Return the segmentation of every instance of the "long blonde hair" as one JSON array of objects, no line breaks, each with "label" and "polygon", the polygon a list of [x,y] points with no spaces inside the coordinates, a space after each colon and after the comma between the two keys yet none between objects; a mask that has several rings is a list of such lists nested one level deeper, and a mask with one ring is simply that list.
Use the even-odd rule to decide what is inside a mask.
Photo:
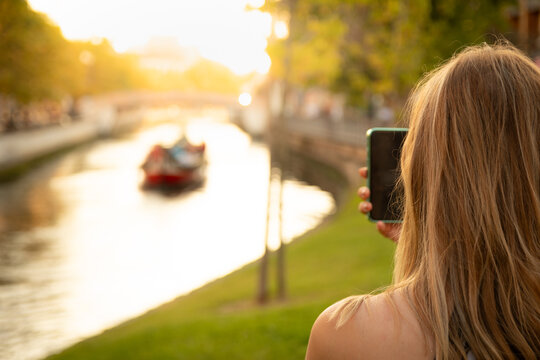
[{"label": "long blonde hair", "polygon": [[394,282],[406,285],[410,301],[424,329],[434,338],[437,359],[465,358],[468,349],[481,359],[511,359],[519,356],[534,360],[540,353],[540,71],[528,58],[512,47],[484,45],[467,49],[428,76],[419,84],[410,101],[408,109],[410,132],[404,144],[402,163],[402,178],[405,191],[404,222],[395,258]]},{"label": "long blonde hair", "polygon": [[[536,359],[540,351],[540,70],[524,55],[509,45],[483,45],[466,49],[428,75],[418,84],[409,100],[406,112],[410,128],[402,153],[402,180],[405,192],[403,225],[395,256],[394,285],[389,289],[402,288],[426,335],[434,340],[436,359],[465,359],[469,350],[479,359]],[[360,299],[343,303],[341,323],[361,303]]]}]

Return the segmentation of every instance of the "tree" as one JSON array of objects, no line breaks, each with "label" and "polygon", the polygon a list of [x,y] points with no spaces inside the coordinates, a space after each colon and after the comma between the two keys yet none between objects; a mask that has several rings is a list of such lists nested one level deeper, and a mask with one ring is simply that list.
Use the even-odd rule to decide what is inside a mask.
[{"label": "tree", "polygon": [[31,10],[25,0],[0,0],[0,93],[9,94],[22,101],[46,98],[58,98],[67,92],[70,85],[69,79],[64,76],[65,71],[71,68],[69,44],[63,37],[58,27],[51,25],[46,17]]},{"label": "tree", "polygon": [[128,54],[117,54],[107,39],[103,39],[97,43],[93,42],[73,42],[72,46],[76,55],[73,60],[77,62],[79,67],[82,67],[82,72],[76,73],[81,79],[83,86],[79,87],[76,95],[87,94],[94,94],[119,90],[124,90],[145,87],[148,83],[138,64],[138,60],[136,56]]},{"label": "tree", "polygon": [[201,59],[183,72],[176,71],[146,70],[145,74],[148,81],[148,87],[155,90],[162,90],[197,91],[221,93],[238,94],[240,90],[242,82],[244,78],[236,75],[230,70],[221,64],[205,59]]},{"label": "tree", "polygon": [[[287,0],[269,3],[265,9],[280,17],[295,18],[290,30],[292,54],[290,67],[292,82],[300,86],[322,86],[347,94],[350,103],[360,105],[365,103],[367,95],[374,93],[381,94],[397,101],[404,98],[421,73],[432,68],[463,46],[490,40],[496,35],[507,29],[508,25],[502,10],[509,2],[502,0],[449,0],[443,1],[429,0],[297,0],[294,14],[287,14]],[[268,50],[273,61],[271,73],[278,77],[284,72],[282,68],[284,53],[283,46],[279,42]]]},{"label": "tree", "polygon": [[[294,18],[289,25],[290,40],[273,41],[269,46],[268,51],[272,59],[271,76],[281,80],[285,74],[284,63],[286,43],[290,42],[289,54],[290,60],[289,64],[290,68],[288,77],[291,85],[300,86],[312,85],[328,87],[332,86],[341,66],[340,48],[344,39],[346,27],[337,14],[332,14],[330,9],[321,9],[318,17],[312,16],[312,4],[305,1],[297,1],[294,15],[284,15],[290,19]],[[279,3],[279,6],[275,4],[268,7],[271,11],[284,13],[285,9],[280,6],[288,5]]]}]

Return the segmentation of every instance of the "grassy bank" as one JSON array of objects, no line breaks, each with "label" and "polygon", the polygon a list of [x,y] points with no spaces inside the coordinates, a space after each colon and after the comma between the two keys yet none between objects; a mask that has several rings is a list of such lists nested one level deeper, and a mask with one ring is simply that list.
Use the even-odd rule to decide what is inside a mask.
[{"label": "grassy bank", "polygon": [[[347,295],[368,292],[389,283],[394,245],[379,235],[373,225],[357,212],[357,199],[351,191],[349,200],[331,222],[290,244],[287,249],[288,300],[283,302],[275,301],[261,308],[254,303],[258,265],[254,263],[139,317],[76,345],[50,359],[289,359],[300,359],[304,356],[311,326],[319,313],[330,304]],[[275,268],[273,263],[269,273],[274,276]]]},{"label": "grassy bank", "polygon": [[41,165],[51,161],[87,143],[70,146],[64,147],[22,162],[5,168],[0,168],[0,184],[14,181],[21,177],[30,171]]}]

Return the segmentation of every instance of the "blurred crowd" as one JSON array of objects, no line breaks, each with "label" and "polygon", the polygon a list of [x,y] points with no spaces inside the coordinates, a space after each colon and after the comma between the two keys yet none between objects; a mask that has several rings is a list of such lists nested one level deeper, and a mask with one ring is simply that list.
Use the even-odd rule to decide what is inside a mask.
[{"label": "blurred crowd", "polygon": [[47,100],[26,104],[22,104],[9,97],[4,97],[0,96],[0,133],[8,133],[23,130],[35,129],[53,125],[63,125],[78,119],[78,113],[76,105],[71,98],[67,98],[61,101]]}]

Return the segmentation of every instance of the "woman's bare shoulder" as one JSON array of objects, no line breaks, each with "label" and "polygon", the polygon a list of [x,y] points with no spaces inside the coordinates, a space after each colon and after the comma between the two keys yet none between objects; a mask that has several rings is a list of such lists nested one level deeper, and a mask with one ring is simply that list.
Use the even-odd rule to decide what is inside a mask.
[{"label": "woman's bare shoulder", "polygon": [[[313,326],[306,356],[307,360],[340,359],[433,359],[433,354],[426,345],[423,334],[411,308],[400,291],[362,298],[358,297],[347,298],[327,308],[318,318]],[[342,315],[350,311],[350,318]]]}]

